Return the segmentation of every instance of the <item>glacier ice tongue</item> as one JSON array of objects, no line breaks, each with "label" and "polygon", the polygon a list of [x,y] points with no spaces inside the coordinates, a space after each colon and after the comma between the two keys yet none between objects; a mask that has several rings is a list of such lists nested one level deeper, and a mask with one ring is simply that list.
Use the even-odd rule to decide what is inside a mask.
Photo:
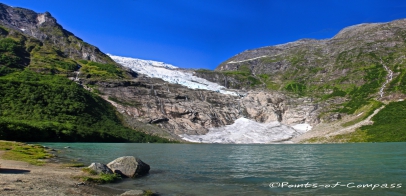
[{"label": "glacier ice tongue", "polygon": [[171,83],[178,84],[185,86],[192,89],[201,89],[219,92],[219,93],[228,94],[232,95],[237,96],[236,92],[226,90],[226,88],[216,83],[211,82],[199,77],[194,76],[192,71],[184,71],[175,66],[161,62],[153,61],[149,60],[145,60],[134,58],[116,56],[108,54],[114,61],[139,73],[144,74],[150,77],[159,78]]},{"label": "glacier ice tongue", "polygon": [[268,123],[260,123],[244,118],[238,118],[234,124],[223,127],[215,128],[211,128],[207,134],[203,135],[191,135],[183,134],[179,136],[186,141],[194,142],[209,143],[223,143],[246,144],[251,144],[255,143],[259,144],[274,143],[279,143],[284,141],[289,140],[296,136],[301,134],[311,129],[310,125],[304,124],[295,125],[294,128],[286,125],[284,125],[277,121]]}]

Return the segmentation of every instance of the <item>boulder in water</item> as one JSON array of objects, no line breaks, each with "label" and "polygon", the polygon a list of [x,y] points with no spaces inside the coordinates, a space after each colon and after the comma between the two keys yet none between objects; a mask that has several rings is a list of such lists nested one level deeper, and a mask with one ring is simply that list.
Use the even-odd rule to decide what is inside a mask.
[{"label": "boulder in water", "polygon": [[93,163],[87,167],[93,170],[98,174],[104,173],[107,174],[113,174],[112,170],[104,164],[100,163]]},{"label": "boulder in water", "polygon": [[138,158],[131,156],[125,156],[116,159],[106,165],[115,173],[117,173],[124,177],[134,178],[135,177],[142,176],[148,173],[150,169],[149,165],[143,162]]}]

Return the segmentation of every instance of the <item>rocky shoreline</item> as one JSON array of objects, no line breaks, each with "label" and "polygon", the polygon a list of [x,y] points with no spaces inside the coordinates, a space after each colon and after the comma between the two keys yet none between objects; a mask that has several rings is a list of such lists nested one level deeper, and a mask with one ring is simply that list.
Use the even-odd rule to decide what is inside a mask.
[{"label": "rocky shoreline", "polygon": [[[59,163],[47,163],[43,166],[37,166],[24,162],[20,161],[6,160],[1,158],[4,151],[0,151],[0,166],[1,164],[0,173],[0,195],[39,195],[43,196],[66,195],[84,195],[82,196],[93,195],[107,196],[116,195],[147,195],[146,191],[136,190],[119,190],[91,183],[82,182],[74,178],[83,175],[84,173],[81,168],[73,167],[66,167]],[[148,193],[150,195],[155,195],[157,194],[152,194]]]}]

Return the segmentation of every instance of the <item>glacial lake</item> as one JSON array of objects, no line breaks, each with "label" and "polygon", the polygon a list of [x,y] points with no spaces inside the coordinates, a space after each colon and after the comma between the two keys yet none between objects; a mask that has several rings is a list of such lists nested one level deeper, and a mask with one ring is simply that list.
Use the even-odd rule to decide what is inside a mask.
[{"label": "glacial lake", "polygon": [[[244,195],[406,195],[406,143],[369,143],[347,144],[287,144],[265,145],[236,145],[214,144],[149,144],[127,143],[40,143],[60,151],[58,156],[66,160],[78,160],[88,166],[92,162],[107,163],[121,156],[135,156],[151,166],[150,174],[144,177],[136,179],[127,179],[119,183],[103,185],[117,189],[128,190],[133,189],[154,190],[165,196],[184,195],[192,196],[215,195],[227,196]],[[72,148],[65,149],[66,145]]]}]

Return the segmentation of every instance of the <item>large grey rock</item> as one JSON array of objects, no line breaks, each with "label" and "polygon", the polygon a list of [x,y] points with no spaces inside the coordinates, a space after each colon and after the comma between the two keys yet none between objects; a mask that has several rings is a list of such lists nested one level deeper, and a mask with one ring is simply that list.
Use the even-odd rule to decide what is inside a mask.
[{"label": "large grey rock", "polygon": [[131,191],[127,191],[120,195],[121,196],[142,196],[144,195],[144,191],[142,190],[129,190]]},{"label": "large grey rock", "polygon": [[113,174],[112,170],[105,165],[106,164],[98,163],[93,163],[89,166],[87,167],[97,172],[97,174],[103,173],[108,174]]},{"label": "large grey rock", "polygon": [[150,166],[139,159],[132,156],[125,156],[116,159],[106,165],[115,173],[117,173],[125,177],[127,177],[131,178],[144,175],[148,173],[150,169]]}]

